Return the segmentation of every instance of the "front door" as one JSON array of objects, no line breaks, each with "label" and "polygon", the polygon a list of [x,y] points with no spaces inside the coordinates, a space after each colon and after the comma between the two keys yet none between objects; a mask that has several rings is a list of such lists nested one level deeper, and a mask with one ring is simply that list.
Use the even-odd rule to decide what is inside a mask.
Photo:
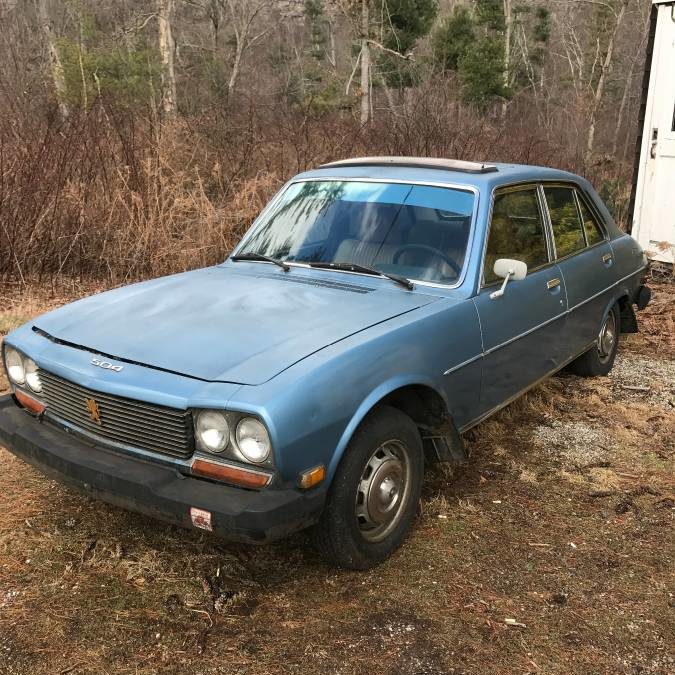
[{"label": "front door", "polygon": [[[561,272],[556,264],[551,262],[539,192],[536,186],[510,188],[496,193],[484,264],[482,289],[475,300],[481,323],[484,355],[481,394],[481,415],[505,403],[557,368],[561,362],[564,341],[566,302]],[[495,261],[501,258],[519,259],[528,265],[528,273],[525,279],[509,282],[502,297],[490,298],[502,281],[494,275],[493,268]]]}]

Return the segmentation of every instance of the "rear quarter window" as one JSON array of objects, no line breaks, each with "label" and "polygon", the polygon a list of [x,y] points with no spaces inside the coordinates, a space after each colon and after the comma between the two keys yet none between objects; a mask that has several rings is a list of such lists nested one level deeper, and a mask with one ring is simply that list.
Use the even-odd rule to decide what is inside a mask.
[{"label": "rear quarter window", "polygon": [[585,203],[581,195],[577,192],[580,211],[588,244],[590,246],[603,240],[604,236],[599,224]]}]

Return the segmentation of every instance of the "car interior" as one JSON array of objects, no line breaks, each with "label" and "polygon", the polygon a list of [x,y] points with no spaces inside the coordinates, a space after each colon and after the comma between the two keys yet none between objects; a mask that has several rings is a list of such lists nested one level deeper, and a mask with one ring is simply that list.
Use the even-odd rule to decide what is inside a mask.
[{"label": "car interior", "polygon": [[319,260],[340,263],[352,263],[376,268],[381,271],[399,274],[410,278],[450,284],[459,277],[465,256],[471,221],[471,217],[442,211],[434,208],[376,202],[337,201],[331,203],[323,214],[316,219],[300,246],[290,251],[285,260],[307,262]]}]

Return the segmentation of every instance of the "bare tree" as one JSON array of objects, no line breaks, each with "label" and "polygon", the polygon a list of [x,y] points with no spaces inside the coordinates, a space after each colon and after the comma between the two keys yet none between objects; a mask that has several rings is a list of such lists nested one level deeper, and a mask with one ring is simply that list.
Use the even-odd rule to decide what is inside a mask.
[{"label": "bare tree", "polygon": [[370,89],[371,77],[370,73],[371,67],[369,39],[370,23],[369,0],[362,0],[361,5],[361,50],[360,54],[361,74],[361,97],[360,116],[361,126],[366,125],[369,121],[370,117],[371,103]]},{"label": "bare tree", "polygon": [[231,25],[234,33],[235,51],[232,67],[228,84],[228,94],[232,94],[236,86],[240,71],[242,60],[245,53],[251,46],[270,32],[271,27],[266,28],[255,34],[253,32],[253,27],[256,19],[264,9],[271,5],[271,0],[218,0],[222,3],[226,3],[229,12]]},{"label": "bare tree", "polygon": [[175,115],[177,110],[177,98],[174,61],[175,51],[175,44],[172,31],[172,18],[174,7],[174,0],[158,0],[158,15],[159,49],[162,66],[162,109],[164,114],[169,117]]},{"label": "bare tree", "polygon": [[596,87],[593,94],[589,116],[589,123],[585,155],[586,163],[590,161],[594,147],[597,116],[603,97],[608,73],[611,67],[615,42],[619,28],[623,19],[628,2],[628,0],[622,0],[618,13],[614,12],[615,20],[609,36],[604,59],[602,61]]},{"label": "bare tree", "polygon": [[52,23],[47,6],[47,0],[36,0],[36,5],[40,26],[44,39],[47,50],[50,72],[58,104],[61,117],[65,120],[69,115],[69,110],[66,101],[66,84],[62,62],[57,47]]},{"label": "bare tree", "polygon": [[[510,87],[510,76],[511,51],[512,33],[512,9],[511,0],[503,0],[503,7],[505,26],[504,53],[504,71],[503,78],[505,91]],[[507,109],[507,99],[505,96],[502,103],[502,115],[505,116]]]}]

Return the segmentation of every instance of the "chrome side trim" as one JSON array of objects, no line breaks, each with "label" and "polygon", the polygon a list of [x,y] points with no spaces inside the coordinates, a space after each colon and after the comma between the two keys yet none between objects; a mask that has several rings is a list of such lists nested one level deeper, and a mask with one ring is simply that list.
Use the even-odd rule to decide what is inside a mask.
[{"label": "chrome side trim", "polygon": [[483,358],[484,354],[480,353],[473,357],[472,357],[457,365],[452,367],[444,372],[443,375],[447,375],[460,369],[465,366],[470,364],[479,359]]},{"label": "chrome side trim", "polygon": [[591,301],[610,290],[624,281],[635,275],[640,273],[644,271],[647,267],[646,265],[639,268],[635,271],[625,276],[612,284],[605,289],[582,301],[571,308],[568,308],[566,313],[568,314],[585,304]]},{"label": "chrome side trim", "polygon": [[489,417],[493,414],[505,407],[533,388],[537,386],[557,372],[561,370],[570,363],[590,349],[595,344],[595,340],[581,350],[537,380],[495,407],[470,422],[459,429],[460,434],[464,433]]},{"label": "chrome side trim", "polygon": [[532,328],[502,343],[491,348],[484,352],[484,355],[488,355],[518,340],[558,320],[565,318],[567,312],[563,312]]}]

